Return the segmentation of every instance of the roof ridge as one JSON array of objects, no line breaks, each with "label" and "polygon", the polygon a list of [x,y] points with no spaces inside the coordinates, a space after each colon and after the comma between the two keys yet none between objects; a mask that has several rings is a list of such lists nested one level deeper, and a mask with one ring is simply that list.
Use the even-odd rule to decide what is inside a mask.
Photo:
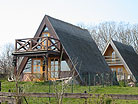
[{"label": "roof ridge", "polygon": [[61,20],[56,18],[54,18],[48,15],[44,15],[46,16],[56,20],[60,21],[64,23],[72,26],[85,31],[89,31],[86,29],[84,29],[80,27],[67,22]]}]

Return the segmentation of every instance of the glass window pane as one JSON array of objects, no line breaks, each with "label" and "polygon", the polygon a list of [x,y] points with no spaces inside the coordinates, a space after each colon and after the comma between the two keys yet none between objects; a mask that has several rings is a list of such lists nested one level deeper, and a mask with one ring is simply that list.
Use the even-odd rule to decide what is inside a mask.
[{"label": "glass window pane", "polygon": [[41,46],[37,46],[38,49],[41,49]]},{"label": "glass window pane", "polygon": [[35,73],[37,70],[37,69],[34,65],[33,70]]},{"label": "glass window pane", "polygon": [[54,72],[51,72],[51,78],[54,78]]},{"label": "glass window pane", "polygon": [[51,65],[54,65],[54,61],[51,61]]},{"label": "glass window pane", "polygon": [[38,41],[40,44],[41,40],[41,39],[39,39]]},{"label": "glass window pane", "polygon": [[33,65],[40,65],[40,60],[34,60]]},{"label": "glass window pane", "polygon": [[47,26],[44,30],[45,31],[43,32],[48,31],[48,27]]},{"label": "glass window pane", "polygon": [[29,59],[25,67],[23,72],[31,72],[31,67],[32,59]]},{"label": "glass window pane", "polygon": [[40,66],[37,67],[37,72],[40,72]]},{"label": "glass window pane", "polygon": [[33,69],[34,72],[36,72],[40,73],[40,66],[34,66]]},{"label": "glass window pane", "polygon": [[62,61],[61,64],[61,71],[70,71],[70,69],[67,63],[65,62],[67,61]]},{"label": "glass window pane", "polygon": [[118,72],[122,72],[124,70],[122,68],[118,68]]},{"label": "glass window pane", "polygon": [[58,66],[55,66],[55,71],[58,71]]},{"label": "glass window pane", "polygon": [[58,78],[58,72],[55,72],[55,78]]},{"label": "glass window pane", "polygon": [[51,47],[52,50],[57,48],[54,46]]},{"label": "glass window pane", "polygon": [[55,61],[55,65],[58,65],[58,61]]},{"label": "glass window pane", "polygon": [[118,68],[118,74],[121,75],[123,74],[123,69],[122,68]]},{"label": "glass window pane", "polygon": [[56,43],[54,39],[52,39],[50,40],[54,43]]},{"label": "glass window pane", "polygon": [[51,66],[51,71],[54,71],[54,66]]},{"label": "glass window pane", "polygon": [[48,33],[42,35],[45,37],[48,37]]},{"label": "glass window pane", "polygon": [[111,68],[111,69],[114,73],[116,70],[116,68]]}]

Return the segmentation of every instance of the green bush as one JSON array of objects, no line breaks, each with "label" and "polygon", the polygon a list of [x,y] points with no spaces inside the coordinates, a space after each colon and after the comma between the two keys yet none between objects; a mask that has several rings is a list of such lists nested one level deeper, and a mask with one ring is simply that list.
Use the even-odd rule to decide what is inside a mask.
[{"label": "green bush", "polygon": [[105,103],[107,104],[111,104],[112,100],[110,97],[108,97],[105,99]]},{"label": "green bush", "polygon": [[123,82],[125,81],[119,81],[119,86],[124,87],[126,87],[126,83]]}]

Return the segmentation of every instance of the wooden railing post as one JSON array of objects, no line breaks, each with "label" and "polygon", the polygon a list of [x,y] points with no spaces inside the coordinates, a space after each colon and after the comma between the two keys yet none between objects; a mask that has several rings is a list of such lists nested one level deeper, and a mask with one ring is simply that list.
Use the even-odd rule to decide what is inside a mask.
[{"label": "wooden railing post", "polygon": [[46,49],[48,52],[48,42],[49,38],[47,36],[46,43]]},{"label": "wooden railing post", "polygon": [[45,59],[45,66],[46,64],[45,70],[44,79],[45,81],[48,80],[48,75],[49,77],[48,72],[48,54],[46,54]]},{"label": "wooden railing post", "polygon": [[17,51],[17,40],[15,40],[15,51]]},{"label": "wooden railing post", "polygon": [[33,42],[31,38],[30,41],[29,51],[30,50],[32,50],[32,47],[33,43],[31,42]]}]

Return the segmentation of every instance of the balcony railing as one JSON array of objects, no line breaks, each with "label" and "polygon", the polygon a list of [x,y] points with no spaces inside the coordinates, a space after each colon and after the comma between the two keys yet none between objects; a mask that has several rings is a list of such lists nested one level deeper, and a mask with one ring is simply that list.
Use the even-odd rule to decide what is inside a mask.
[{"label": "balcony railing", "polygon": [[114,58],[111,56],[104,56],[106,61],[109,66],[116,65],[122,65],[122,64],[121,60],[117,57],[114,57]]},{"label": "balcony railing", "polygon": [[50,37],[35,37],[37,38],[32,38],[20,39],[16,39],[15,42],[15,52],[22,52],[37,51],[46,51],[50,50],[53,51],[60,51],[60,41],[57,39]]}]

